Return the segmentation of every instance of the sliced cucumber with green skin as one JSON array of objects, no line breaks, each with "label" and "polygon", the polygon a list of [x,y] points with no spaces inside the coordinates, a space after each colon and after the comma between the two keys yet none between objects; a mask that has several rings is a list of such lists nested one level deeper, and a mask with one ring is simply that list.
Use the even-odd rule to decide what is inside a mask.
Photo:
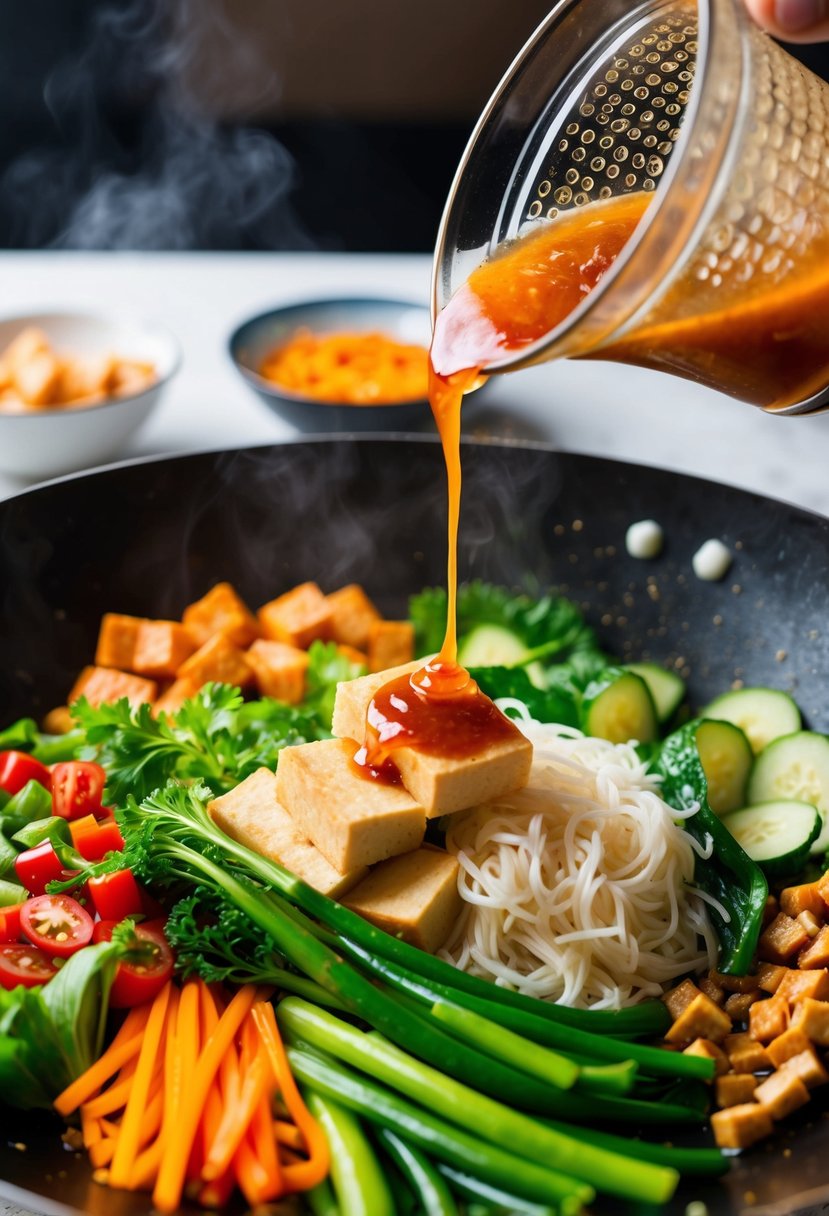
[{"label": "sliced cucumber with green skin", "polygon": [[770,743],[778,738],[800,731],[802,723],[800,711],[793,699],[782,691],[761,687],[742,689],[724,694],[712,701],[701,713],[701,717],[729,721],[740,727],[747,737],[755,754],[762,752]]},{"label": "sliced cucumber with green skin", "polygon": [[823,828],[823,820],[818,810],[811,804],[794,800],[773,800],[732,812],[723,818],[723,823],[748,855],[769,875],[796,874],[807,862],[813,845]]},{"label": "sliced cucumber with green skin", "polygon": [[775,740],[756,758],[748,786],[748,802],[752,805],[773,800],[796,800],[815,806],[823,821],[822,831],[811,846],[811,855],[823,854],[829,847],[829,738],[818,733],[800,731]]},{"label": "sliced cucumber with green skin", "polygon": [[[503,626],[492,624],[485,624],[474,627],[461,641],[458,648],[458,661],[464,668],[479,667],[505,667],[509,668],[521,666],[531,653],[521,638],[512,631]],[[525,669],[535,687],[544,688],[546,684],[541,663],[528,663]]]},{"label": "sliced cucumber with green skin", "polygon": [[651,694],[645,681],[633,672],[617,667],[608,667],[600,678],[591,682],[585,691],[581,708],[582,728],[586,734],[616,743],[626,743],[633,740],[644,744],[658,739],[658,718]]},{"label": "sliced cucumber with green skin", "polygon": [[685,695],[685,685],[682,679],[675,673],[652,663],[643,662],[627,664],[625,669],[641,677],[647,685],[652,697],[660,724],[667,722],[677,710]]},{"label": "sliced cucumber with green skin", "polygon": [[747,798],[747,784],[753,761],[753,754],[748,739],[740,728],[728,721],[702,720],[696,730],[696,742],[708,786],[708,800],[711,808],[719,817],[746,805]]}]

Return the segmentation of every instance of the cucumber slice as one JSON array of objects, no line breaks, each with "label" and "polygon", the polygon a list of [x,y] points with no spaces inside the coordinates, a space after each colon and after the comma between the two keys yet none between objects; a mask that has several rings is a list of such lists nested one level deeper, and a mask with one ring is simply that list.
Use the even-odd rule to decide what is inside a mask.
[{"label": "cucumber slice", "polygon": [[762,752],[773,740],[800,731],[802,723],[799,709],[791,697],[778,690],[759,687],[743,689],[724,694],[712,701],[701,713],[701,717],[729,721],[741,728],[747,737],[755,754]]},{"label": "cucumber slice", "polygon": [[748,786],[748,800],[751,805],[774,800],[797,800],[815,806],[822,818],[823,828],[811,848],[812,855],[825,852],[829,847],[829,738],[814,732],[798,732],[775,740],[756,758]]},{"label": "cucumber slice", "polygon": [[[467,669],[474,667],[520,667],[531,652],[518,635],[505,627],[493,624],[484,624],[475,627],[461,641],[458,648],[458,662]],[[546,687],[543,668],[539,661],[526,664],[525,670],[533,685],[542,689]]]},{"label": "cucumber slice", "polygon": [[818,810],[811,804],[794,800],[773,800],[732,812],[723,818],[723,823],[748,855],[769,875],[795,874],[807,863],[812,847],[823,827],[823,820]]},{"label": "cucumber slice", "polygon": [[581,706],[582,728],[588,735],[606,739],[615,743],[624,743],[634,740],[643,744],[658,739],[658,721],[655,706],[647,685],[641,677],[622,668],[610,667],[598,679],[591,682],[585,691]]},{"label": "cucumber slice", "polygon": [[746,736],[740,728],[728,721],[703,720],[698,725],[695,736],[698,750],[708,785],[708,799],[711,809],[720,816],[744,806],[747,802],[746,787],[753,760],[752,749]]},{"label": "cucumber slice", "polygon": [[685,685],[682,679],[673,672],[652,663],[641,662],[624,665],[626,669],[641,677],[645,682],[652,696],[660,724],[667,722],[679,707],[685,695]]}]

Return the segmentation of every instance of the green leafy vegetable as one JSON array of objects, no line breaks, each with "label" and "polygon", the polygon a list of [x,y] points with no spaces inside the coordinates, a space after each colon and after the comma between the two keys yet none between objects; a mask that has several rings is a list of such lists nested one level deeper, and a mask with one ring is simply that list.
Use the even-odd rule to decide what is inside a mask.
[{"label": "green leafy vegetable", "polygon": [[481,689],[492,699],[505,698],[514,698],[525,704],[533,718],[544,723],[554,722],[576,727],[580,724],[577,697],[564,689],[539,689],[531,680],[523,668],[492,667],[488,668],[472,668],[470,673]]},{"label": "green leafy vegetable", "polygon": [[365,665],[353,662],[342,653],[335,642],[314,641],[308,650],[309,664],[306,673],[306,690],[302,705],[303,710],[314,715],[320,729],[330,732],[337,684],[357,678],[368,671]]}]

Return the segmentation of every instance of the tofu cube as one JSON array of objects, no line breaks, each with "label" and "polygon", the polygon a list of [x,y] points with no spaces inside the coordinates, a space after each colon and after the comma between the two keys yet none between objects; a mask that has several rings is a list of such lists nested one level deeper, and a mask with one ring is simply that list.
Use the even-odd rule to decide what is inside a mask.
[{"label": "tofu cube", "polygon": [[169,715],[177,713],[185,701],[193,697],[199,690],[199,685],[187,677],[182,677],[172,682],[162,693],[153,704],[152,711],[154,718],[163,712]]},{"label": "tofu cube", "polygon": [[280,642],[257,639],[245,653],[246,660],[253,671],[257,687],[261,695],[275,698],[288,704],[297,704],[304,697],[306,672],[309,664],[309,653],[296,647]]},{"label": "tofu cube", "polygon": [[458,889],[459,866],[456,859],[444,850],[424,846],[416,850],[380,863],[351,892],[343,903],[378,927],[430,953],[436,952],[448,938],[464,907]]},{"label": "tofu cube", "polygon": [[754,1102],[744,1103],[715,1112],[711,1117],[710,1122],[717,1146],[722,1149],[744,1149],[772,1134],[773,1126],[771,1116],[766,1108]]},{"label": "tofu cube", "polygon": [[350,584],[330,594],[326,598],[332,614],[331,627],[331,635],[334,641],[364,652],[368,645],[371,627],[376,622],[381,620],[381,615],[363,589],[358,584]]},{"label": "tofu cube", "polygon": [[717,1004],[721,1006],[725,1003],[725,990],[713,979],[709,976],[702,978],[699,982],[699,990],[701,991]]},{"label": "tofu cube", "polygon": [[784,913],[778,913],[763,931],[759,940],[759,954],[762,959],[775,963],[784,963],[806,945],[810,939],[802,925]]},{"label": "tofu cube", "polygon": [[352,740],[332,739],[284,749],[280,755],[277,777],[277,798],[292,817],[299,830],[310,839],[341,874],[419,848],[425,831],[425,812],[402,786],[388,784],[363,773],[353,761],[357,746]]},{"label": "tofu cube", "polygon": [[820,1001],[807,997],[797,1003],[794,1008],[791,1021],[791,1026],[800,1029],[813,1042],[823,1047],[829,1047],[829,1002]]},{"label": "tofu cube", "polygon": [[260,631],[255,617],[230,583],[224,582],[217,584],[200,599],[185,608],[182,619],[185,627],[193,638],[197,646],[201,646],[217,633],[223,633],[237,646],[243,649],[258,637]]},{"label": "tofu cube", "polygon": [[690,979],[686,979],[678,985],[664,993],[661,999],[665,1004],[673,1020],[677,1019],[694,999],[700,994],[700,990]]},{"label": "tofu cube", "polygon": [[253,672],[244,655],[225,634],[219,633],[210,638],[181,665],[176,673],[178,678],[188,678],[199,687],[209,681],[245,687],[253,683]]},{"label": "tofu cube", "polygon": [[734,1073],[751,1073],[765,1071],[771,1069],[771,1060],[765,1047],[760,1043],[752,1039],[749,1034],[743,1032],[727,1036],[724,1045]]},{"label": "tofu cube", "polygon": [[722,1042],[732,1029],[732,1022],[728,1015],[706,996],[700,992],[687,1006],[669,1029],[665,1036],[668,1042],[678,1044],[687,1044],[698,1038],[705,1038],[717,1043]]},{"label": "tofu cube", "polygon": [[259,624],[265,637],[277,641],[281,641],[302,649],[307,649],[314,640],[331,640],[333,613],[327,599],[315,582],[305,582],[262,606],[258,613]]},{"label": "tofu cube", "polygon": [[787,1061],[803,1052],[812,1050],[811,1042],[801,1029],[795,1028],[789,1028],[767,1044],[767,1050],[769,1057],[775,1068],[778,1068]]},{"label": "tofu cube", "polygon": [[351,646],[343,644],[339,644],[337,648],[340,654],[351,663],[363,668],[366,672],[368,669],[368,658],[365,653]]},{"label": "tofu cube", "polygon": [[798,967],[802,969],[825,968],[829,965],[829,925],[824,925],[806,948],[801,951],[798,956]]},{"label": "tofu cube", "polygon": [[385,621],[380,620],[372,623],[369,629],[367,648],[370,672],[381,672],[391,667],[406,663],[412,660],[414,653],[414,627],[410,621]]},{"label": "tofu cube", "polygon": [[769,1043],[784,1033],[787,1029],[789,1018],[788,1001],[779,994],[759,1001],[749,1010],[749,1034],[751,1038],[764,1044]]},{"label": "tofu cube", "polygon": [[822,919],[825,915],[827,910],[819,889],[819,883],[816,882],[787,887],[780,893],[780,910],[789,916],[796,919],[801,912],[808,911]]},{"label": "tofu cube", "polygon": [[756,991],[759,987],[759,981],[756,974],[740,976],[720,973],[713,969],[709,974],[710,978],[722,986],[725,991],[731,993],[745,994]]},{"label": "tofu cube", "polygon": [[184,626],[180,622],[161,620],[144,620],[139,623],[135,641],[132,668],[136,673],[158,679],[173,678],[183,663],[196,649],[196,644]]},{"label": "tofu cube", "polygon": [[790,1057],[780,1066],[781,1070],[791,1071],[801,1079],[807,1089],[815,1088],[829,1081],[829,1074],[811,1046],[802,1052]]},{"label": "tofu cube", "polygon": [[92,706],[115,702],[125,697],[133,707],[146,702],[152,703],[156,698],[158,689],[155,681],[110,668],[94,666],[87,666],[82,670],[68,696],[69,705],[82,696],[86,697]]},{"label": "tofu cube", "polygon": [[720,1076],[728,1073],[730,1067],[728,1059],[723,1050],[715,1043],[708,1039],[698,1038],[683,1050],[683,1054],[703,1057],[714,1061],[716,1070],[715,1075]]},{"label": "tofu cube", "polygon": [[736,1021],[745,1021],[749,1014],[751,1007],[760,997],[759,991],[752,992],[735,992],[728,997],[724,1005],[725,1012]]},{"label": "tofu cube", "polygon": [[95,655],[95,664],[104,667],[111,667],[132,671],[137,637],[141,619],[133,616],[111,613],[107,613],[102,618]]},{"label": "tofu cube", "polygon": [[817,890],[824,904],[824,910],[823,914],[825,915],[829,909],[829,871],[828,869],[815,884]]},{"label": "tofu cube", "polygon": [[765,1108],[775,1122],[782,1119],[809,1101],[809,1095],[806,1086],[794,1070],[784,1068],[773,1073],[758,1085],[755,1091],[755,1101]]},{"label": "tofu cube", "polygon": [[320,892],[332,898],[339,898],[365,876],[366,868],[357,868],[345,873],[338,872],[299,828],[277,798],[277,780],[275,774],[261,767],[232,790],[210,803],[207,809],[217,826],[229,836],[262,856],[283,866]]},{"label": "tofu cube", "polygon": [[59,388],[61,371],[60,362],[52,351],[47,350],[34,354],[26,363],[21,363],[14,369],[14,385],[21,398],[28,404],[34,406],[43,406],[53,401]]},{"label": "tofu cube", "polygon": [[791,1004],[795,1004],[800,1000],[807,998],[823,1001],[829,1000],[829,969],[803,970],[788,969],[777,991],[777,995],[783,998]]},{"label": "tofu cube", "polygon": [[720,1108],[730,1107],[752,1101],[757,1082],[753,1075],[731,1073],[716,1078],[715,1085],[715,1100]]},{"label": "tofu cube", "polygon": [[760,963],[756,971],[759,986],[763,991],[773,994],[777,991],[784,977],[788,974],[790,969],[782,965],[767,963]]}]

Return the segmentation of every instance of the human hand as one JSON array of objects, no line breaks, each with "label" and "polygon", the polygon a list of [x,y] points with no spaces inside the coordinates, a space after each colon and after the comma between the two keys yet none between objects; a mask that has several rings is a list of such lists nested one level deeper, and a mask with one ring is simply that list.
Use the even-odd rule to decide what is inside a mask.
[{"label": "human hand", "polygon": [[748,12],[758,24],[776,37],[788,42],[807,43],[829,39],[829,0],[745,0]]}]

